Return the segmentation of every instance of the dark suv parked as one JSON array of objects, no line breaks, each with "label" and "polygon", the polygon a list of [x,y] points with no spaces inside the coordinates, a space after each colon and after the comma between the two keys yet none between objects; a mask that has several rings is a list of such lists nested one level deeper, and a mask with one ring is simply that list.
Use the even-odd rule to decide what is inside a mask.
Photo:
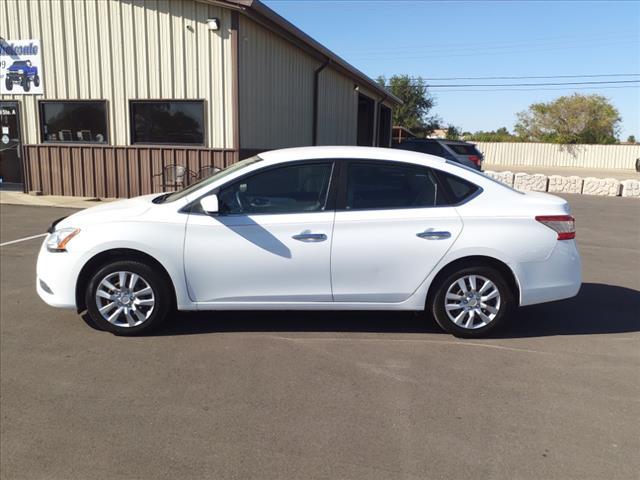
[{"label": "dark suv parked", "polygon": [[483,154],[477,150],[474,144],[469,143],[462,141],[455,141],[443,139],[424,139],[412,138],[394,146],[396,148],[420,152],[430,154],[451,160],[477,170],[482,170]]}]

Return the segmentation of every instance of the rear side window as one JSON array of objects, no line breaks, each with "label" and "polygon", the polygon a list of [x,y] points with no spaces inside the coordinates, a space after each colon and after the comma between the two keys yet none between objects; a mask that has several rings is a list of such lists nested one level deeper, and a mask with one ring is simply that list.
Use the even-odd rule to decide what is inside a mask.
[{"label": "rear side window", "polygon": [[476,146],[465,144],[458,144],[449,143],[445,144],[451,149],[458,155],[471,155],[480,156],[480,154],[475,147]]},{"label": "rear side window", "polygon": [[381,163],[351,163],[348,168],[346,198],[346,209],[351,210],[374,209],[392,209],[430,207],[446,203],[433,172],[428,168],[410,165],[393,165]]},{"label": "rear side window", "polygon": [[443,188],[447,191],[447,196],[451,199],[453,204],[457,204],[461,203],[469,198],[479,190],[478,186],[454,175],[440,171],[438,171],[438,176],[443,184]]}]

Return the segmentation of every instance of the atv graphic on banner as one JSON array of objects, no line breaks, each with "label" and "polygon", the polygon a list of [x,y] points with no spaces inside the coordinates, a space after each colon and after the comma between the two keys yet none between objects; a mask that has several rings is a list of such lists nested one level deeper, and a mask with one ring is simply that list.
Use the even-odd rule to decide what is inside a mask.
[{"label": "atv graphic on banner", "polygon": [[30,39],[28,40],[8,40],[0,39],[0,93],[7,94],[42,94],[43,92],[40,47],[39,40]]}]

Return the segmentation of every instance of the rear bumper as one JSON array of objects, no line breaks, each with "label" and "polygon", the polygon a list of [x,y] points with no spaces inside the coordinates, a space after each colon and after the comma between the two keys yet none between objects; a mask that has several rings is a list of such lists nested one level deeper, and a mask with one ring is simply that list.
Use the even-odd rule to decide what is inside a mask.
[{"label": "rear bumper", "polygon": [[574,240],[558,241],[551,254],[547,259],[541,262],[528,262],[519,264],[518,278],[520,285],[520,305],[524,306],[570,298],[574,296],[579,292],[582,281],[582,274],[581,259]]}]

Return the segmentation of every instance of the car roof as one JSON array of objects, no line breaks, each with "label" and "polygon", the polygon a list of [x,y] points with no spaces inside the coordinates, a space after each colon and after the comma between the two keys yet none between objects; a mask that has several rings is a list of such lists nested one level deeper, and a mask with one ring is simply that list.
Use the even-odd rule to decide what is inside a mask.
[{"label": "car roof", "polygon": [[399,149],[375,147],[339,146],[315,146],[313,147],[299,147],[268,151],[258,154],[264,161],[271,161],[275,163],[305,159],[334,159],[338,158],[349,159],[360,159],[402,161],[427,165],[439,165],[447,162],[442,158],[422,153]]}]

